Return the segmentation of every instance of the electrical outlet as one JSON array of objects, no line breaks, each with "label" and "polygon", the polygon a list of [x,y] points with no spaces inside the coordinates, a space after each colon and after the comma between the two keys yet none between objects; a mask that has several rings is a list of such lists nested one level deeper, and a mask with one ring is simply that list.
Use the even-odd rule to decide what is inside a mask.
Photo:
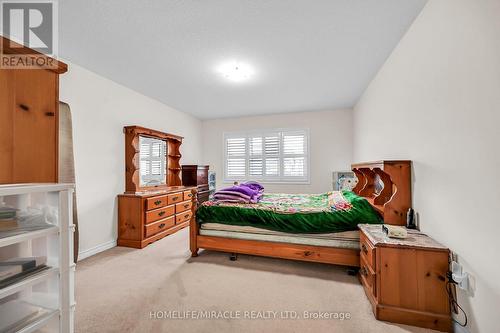
[{"label": "electrical outlet", "polygon": [[469,287],[469,274],[467,272],[463,272],[465,273],[462,273],[462,278],[460,282],[458,283],[458,287],[463,290],[468,291]]},{"label": "electrical outlet", "polygon": [[462,265],[455,261],[452,261],[451,266],[452,278],[459,288],[471,294],[473,294],[475,290],[475,278],[467,272],[464,272]]}]

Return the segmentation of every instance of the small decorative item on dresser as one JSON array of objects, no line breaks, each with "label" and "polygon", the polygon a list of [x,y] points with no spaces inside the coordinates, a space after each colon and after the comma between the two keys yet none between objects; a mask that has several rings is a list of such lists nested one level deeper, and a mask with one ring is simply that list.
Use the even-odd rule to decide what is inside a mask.
[{"label": "small decorative item on dresser", "polygon": [[352,171],[334,171],[332,174],[332,186],[334,191],[351,191],[355,187],[357,183],[357,179]]},{"label": "small decorative item on dresser", "polygon": [[402,239],[407,238],[408,234],[406,228],[400,226],[384,225],[383,224],[382,229],[387,236],[393,238],[397,238]]},{"label": "small decorative item on dresser", "polygon": [[449,250],[426,235],[414,230],[407,230],[408,237],[404,239],[389,238],[383,231],[381,225],[360,224],[360,272],[359,276],[376,318],[381,320],[423,327],[443,331],[451,331],[451,317],[449,300],[446,287],[446,279],[448,267]]},{"label": "small decorative item on dresser", "polygon": [[185,186],[196,186],[198,192],[197,199],[199,204],[203,203],[209,199],[209,186],[208,175],[209,165],[182,165],[182,184]]}]

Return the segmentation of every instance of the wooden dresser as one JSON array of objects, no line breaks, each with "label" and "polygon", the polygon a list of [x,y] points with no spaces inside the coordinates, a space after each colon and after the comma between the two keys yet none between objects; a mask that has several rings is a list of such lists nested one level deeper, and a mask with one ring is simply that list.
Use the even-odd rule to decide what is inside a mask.
[{"label": "wooden dresser", "polygon": [[446,289],[446,276],[449,265],[449,250],[429,237],[415,230],[408,230],[408,239],[397,239],[389,238],[384,234],[380,225],[370,225],[364,224],[359,226],[360,230],[361,261],[359,278],[371,303],[375,317],[380,320],[405,324],[445,331],[451,331],[451,317],[449,301]]},{"label": "wooden dresser", "polygon": [[203,203],[209,199],[209,190],[208,177],[209,165],[182,165],[182,184],[185,186],[196,186],[198,191],[197,199],[199,204]]},{"label": "wooden dresser", "polygon": [[142,248],[150,244],[189,225],[191,218],[193,218],[196,207],[196,188],[192,187],[178,186],[173,186],[154,192],[149,191],[141,193],[129,194],[126,193],[118,196],[118,245],[136,248]]},{"label": "wooden dresser", "polygon": [[181,186],[180,167],[182,137],[176,135],[138,126],[125,126],[124,130],[125,138],[125,182],[126,192],[118,196],[118,245],[137,248],[142,248],[189,225],[195,213],[197,193],[196,187]]}]

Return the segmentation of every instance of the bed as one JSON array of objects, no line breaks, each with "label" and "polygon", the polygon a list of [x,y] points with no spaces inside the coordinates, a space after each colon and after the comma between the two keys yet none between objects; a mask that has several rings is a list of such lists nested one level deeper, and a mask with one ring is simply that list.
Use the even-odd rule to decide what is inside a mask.
[{"label": "bed", "polygon": [[331,192],[320,194],[266,194],[258,204],[246,204],[206,202],[198,208],[196,216],[190,221],[190,247],[193,258],[197,256],[200,249],[318,262],[359,267],[359,232],[356,225],[363,223],[404,225],[406,221],[406,212],[411,205],[411,161],[379,161],[375,162],[353,164],[352,168],[358,179],[358,183],[352,192]]}]

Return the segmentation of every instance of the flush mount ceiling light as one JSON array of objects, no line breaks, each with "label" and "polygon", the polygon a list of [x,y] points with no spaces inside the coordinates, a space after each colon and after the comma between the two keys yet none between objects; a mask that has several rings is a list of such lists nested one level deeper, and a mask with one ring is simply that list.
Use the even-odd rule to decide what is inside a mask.
[{"label": "flush mount ceiling light", "polygon": [[248,64],[243,62],[235,61],[229,61],[222,64],[217,68],[217,72],[221,75],[226,79],[233,82],[241,82],[249,80],[254,74],[253,68]]}]

